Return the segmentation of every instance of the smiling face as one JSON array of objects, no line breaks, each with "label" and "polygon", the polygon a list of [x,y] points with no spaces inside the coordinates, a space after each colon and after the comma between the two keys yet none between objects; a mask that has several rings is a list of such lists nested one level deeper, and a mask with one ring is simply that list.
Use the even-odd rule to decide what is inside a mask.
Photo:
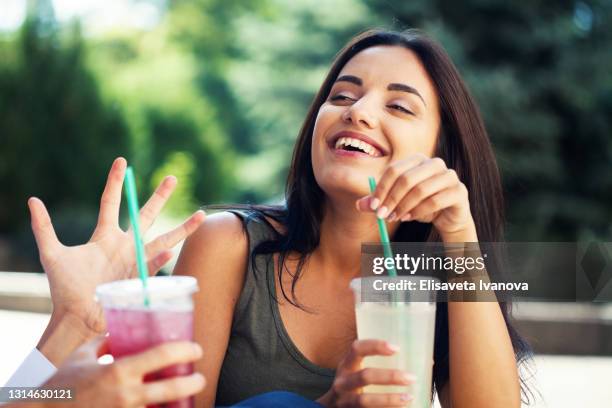
[{"label": "smiling face", "polygon": [[318,184],[329,197],[339,194],[359,197],[368,194],[368,176],[379,177],[390,163],[403,159],[412,154],[420,153],[430,157],[434,154],[440,123],[440,117],[436,92],[427,72],[414,52],[406,48],[398,46],[375,46],[362,51],[349,60],[339,74],[326,100],[319,109],[312,137],[312,162],[314,174]]}]

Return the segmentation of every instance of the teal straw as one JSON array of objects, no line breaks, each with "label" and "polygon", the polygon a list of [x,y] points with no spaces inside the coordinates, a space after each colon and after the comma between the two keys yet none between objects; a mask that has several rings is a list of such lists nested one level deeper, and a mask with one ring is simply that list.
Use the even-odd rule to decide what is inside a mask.
[{"label": "teal straw", "polygon": [[[377,216],[377,221],[385,258],[394,258],[393,252],[391,248],[388,232],[384,220]],[[392,298],[392,305],[396,307],[400,305],[400,299],[397,293],[394,291],[391,296]],[[421,401],[428,401],[427,396],[427,388],[421,385],[420,387]],[[370,192],[373,194],[376,188],[376,183],[374,178],[370,176],[369,179]],[[387,269],[387,271],[390,277],[397,277],[397,272],[394,267]],[[407,350],[413,350],[413,346],[411,338],[407,337],[406,341],[407,345]],[[408,321],[402,320],[399,324],[408,323]],[[411,386],[415,387],[416,385]]]},{"label": "teal straw", "polygon": [[[385,258],[389,258],[393,259],[394,257],[390,244],[388,232],[384,220],[377,216],[377,221],[382,244]],[[370,192],[373,194],[376,188],[376,183],[374,177],[370,176],[368,180],[369,180]],[[394,267],[387,269],[388,274],[393,277],[397,277],[397,273]]]},{"label": "teal straw", "polygon": [[133,169],[130,165],[126,170],[125,178],[126,194],[128,205],[129,215],[134,235],[134,239],[136,251],[137,265],[140,279],[143,285],[144,297],[144,305],[148,307],[150,303],[147,287],[148,270],[145,255],[144,245],[140,234],[139,215],[139,208]]}]

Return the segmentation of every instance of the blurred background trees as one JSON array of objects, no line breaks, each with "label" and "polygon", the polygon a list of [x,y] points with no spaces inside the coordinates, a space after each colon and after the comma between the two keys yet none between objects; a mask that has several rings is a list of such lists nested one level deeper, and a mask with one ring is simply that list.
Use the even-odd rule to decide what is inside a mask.
[{"label": "blurred background trees", "polygon": [[91,232],[106,174],[114,156],[123,155],[136,167],[141,200],[145,199],[163,176],[169,173],[179,176],[179,189],[169,204],[168,215],[181,216],[206,203],[279,200],[294,141],[309,104],[336,53],[351,36],[369,27],[421,28],[443,44],[459,68],[480,105],[502,169],[508,212],[508,239],[526,241],[611,240],[612,176],[608,170],[612,157],[612,140],[608,135],[612,119],[612,31],[612,3],[603,0],[519,2],[469,0],[459,3],[447,1],[337,0],[332,2],[265,0],[132,0],[139,16],[151,16],[143,26],[111,25],[104,29],[91,29],[92,16],[79,22],[56,18],[62,2],[47,0],[29,1],[28,18],[17,28],[0,32],[0,270],[36,269],[36,255],[29,229],[26,199],[33,194],[47,202],[60,235],[68,243],[85,239]]}]

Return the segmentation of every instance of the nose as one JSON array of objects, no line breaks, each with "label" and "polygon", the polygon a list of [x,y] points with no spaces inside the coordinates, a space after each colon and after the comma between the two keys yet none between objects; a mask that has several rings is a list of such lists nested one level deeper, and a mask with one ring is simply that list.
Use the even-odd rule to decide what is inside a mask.
[{"label": "nose", "polygon": [[362,99],[347,107],[349,108],[343,113],[342,118],[346,123],[351,123],[355,125],[362,126],[372,129],[377,126],[377,121],[374,114],[372,113],[372,109],[367,106]]}]

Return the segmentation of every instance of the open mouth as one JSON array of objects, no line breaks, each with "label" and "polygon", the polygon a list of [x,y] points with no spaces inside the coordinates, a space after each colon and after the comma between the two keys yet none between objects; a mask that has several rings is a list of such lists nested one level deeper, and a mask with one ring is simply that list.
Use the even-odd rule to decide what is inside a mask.
[{"label": "open mouth", "polygon": [[336,150],[340,150],[348,152],[356,152],[364,154],[373,157],[379,157],[383,155],[379,149],[372,145],[362,140],[350,137],[341,137],[336,140],[334,147]]}]

